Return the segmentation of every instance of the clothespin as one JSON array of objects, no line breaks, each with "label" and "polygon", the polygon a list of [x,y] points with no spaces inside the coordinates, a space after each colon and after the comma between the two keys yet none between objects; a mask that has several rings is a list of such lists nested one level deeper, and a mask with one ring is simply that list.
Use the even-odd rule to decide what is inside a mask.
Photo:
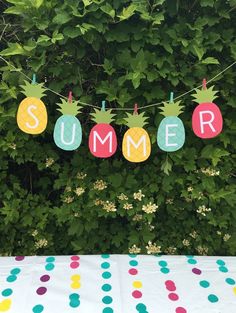
[{"label": "clothespin", "polygon": [[36,84],[36,74],[33,74],[32,83],[32,84]]},{"label": "clothespin", "polygon": [[204,78],[202,83],[202,87],[205,91],[207,89],[206,84],[207,86],[207,82],[206,78]]},{"label": "clothespin", "polygon": [[138,103],[134,104],[134,110],[133,115],[138,115],[138,104],[136,104]]},{"label": "clothespin", "polygon": [[174,102],[174,93],[172,91],[170,94],[170,98],[169,102],[172,103]]},{"label": "clothespin", "polygon": [[68,97],[68,103],[72,103],[72,99],[73,95],[72,97],[72,91],[70,91]]},{"label": "clothespin", "polygon": [[106,101],[104,99],[102,102],[102,106],[101,111],[105,111],[106,109]]}]

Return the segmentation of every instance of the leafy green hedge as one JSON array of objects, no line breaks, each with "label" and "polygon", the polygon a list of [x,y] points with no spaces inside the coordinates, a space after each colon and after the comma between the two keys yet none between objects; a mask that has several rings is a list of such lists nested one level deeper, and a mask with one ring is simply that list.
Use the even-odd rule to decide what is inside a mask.
[{"label": "leafy green hedge", "polygon": [[[87,143],[89,131],[93,125],[90,119],[91,108],[85,107],[79,117],[83,126],[83,145],[77,152],[65,152],[58,149],[53,142],[52,133],[55,122],[59,115],[55,107],[60,98],[49,91],[45,100],[49,114],[49,122],[46,132],[39,136],[29,136],[21,132],[16,125],[15,114],[21,100],[20,87],[25,77],[0,60],[0,66],[2,78],[0,85],[0,162],[1,166],[0,205],[0,254],[55,254],[111,252],[116,253],[138,252],[147,253],[160,252],[164,253],[223,254],[232,255],[236,253],[236,206],[235,164],[236,132],[235,113],[236,103],[235,82],[236,76],[235,67],[229,70],[215,82],[216,89],[220,90],[220,97],[217,101],[222,110],[224,119],[224,131],[219,137],[209,140],[202,140],[193,135],[191,128],[191,115],[195,106],[189,95],[182,99],[186,109],[182,116],[187,132],[187,140],[183,149],[169,155],[166,164],[166,153],[161,152],[155,143],[156,131],[162,118],[157,107],[148,109],[149,122],[147,129],[152,138],[153,147],[151,158],[143,164],[131,164],[124,160],[120,151],[110,160],[97,160],[89,154]],[[236,59],[236,0],[212,0],[191,1],[155,0],[93,0],[64,0],[8,0],[1,3],[0,47],[1,55],[13,65],[29,76],[36,71],[38,81],[45,81],[47,87],[65,95],[72,89],[74,95],[82,101],[99,105],[104,98],[111,107],[130,107],[136,102],[142,105],[168,100],[169,91],[174,91],[178,95],[199,85],[203,77],[211,78]],[[126,129],[122,124],[124,112],[118,112],[116,128],[120,142]],[[173,168],[167,176],[163,171],[168,166]]]}]

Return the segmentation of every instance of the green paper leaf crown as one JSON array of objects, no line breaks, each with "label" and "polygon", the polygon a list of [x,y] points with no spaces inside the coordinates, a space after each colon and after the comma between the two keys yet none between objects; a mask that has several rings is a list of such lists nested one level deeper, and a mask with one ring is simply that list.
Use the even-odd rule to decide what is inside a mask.
[{"label": "green paper leaf crown", "polygon": [[93,113],[91,113],[92,119],[96,124],[102,124],[102,123],[106,124],[110,124],[114,119],[115,114],[112,114],[111,111],[112,111],[111,109],[107,110],[105,110],[93,109],[96,111]]},{"label": "green paper leaf crown", "polygon": [[159,109],[163,111],[159,113],[165,116],[165,117],[172,116],[178,116],[183,112],[182,108],[185,106],[180,105],[181,101],[176,101],[178,102],[163,102],[163,106]]},{"label": "green paper leaf crown", "polygon": [[57,110],[61,112],[63,116],[64,115],[71,115],[75,116],[79,113],[81,108],[78,104],[80,102],[73,100],[71,101],[73,102],[69,102],[69,101],[62,98],[60,99],[62,103],[58,103],[56,104],[60,107]]},{"label": "green paper leaf crown", "polygon": [[144,116],[145,112],[143,112],[139,114],[135,114],[127,113],[127,117],[125,118],[124,119],[126,123],[126,125],[130,128],[137,127],[142,128],[147,124],[146,120],[149,118]]},{"label": "green paper leaf crown", "polygon": [[195,89],[196,93],[192,95],[195,99],[193,101],[200,103],[212,102],[219,96],[215,95],[219,92],[213,90],[214,86],[212,86],[209,88],[203,89],[205,88],[199,89]]},{"label": "green paper leaf crown", "polygon": [[45,96],[46,88],[45,90],[44,85],[43,83],[35,84],[30,83],[32,82],[24,81],[25,85],[21,85],[20,87],[22,88],[22,93],[27,97],[32,97],[40,99]]}]

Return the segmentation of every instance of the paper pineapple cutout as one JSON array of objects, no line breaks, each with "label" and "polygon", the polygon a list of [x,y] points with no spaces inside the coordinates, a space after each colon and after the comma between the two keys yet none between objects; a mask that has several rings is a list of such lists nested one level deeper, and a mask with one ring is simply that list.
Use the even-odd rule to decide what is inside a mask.
[{"label": "paper pineapple cutout", "polygon": [[41,100],[45,95],[45,89],[42,83],[38,84],[25,81],[25,85],[21,86],[23,90],[22,92],[26,97],[20,104],[17,113],[17,123],[19,128],[24,132],[30,134],[39,134],[43,132],[46,128],[48,119],[47,112],[46,108],[44,104]]},{"label": "paper pineapple cutout", "polygon": [[95,157],[102,158],[107,158],[112,156],[116,152],[117,146],[117,137],[114,128],[109,124],[112,122],[115,115],[110,112],[113,110],[101,110],[95,109],[95,112],[91,114],[93,120],[96,124],[92,129],[89,136],[89,147],[90,151]]},{"label": "paper pineapple cutout", "polygon": [[206,86],[201,89],[195,89],[196,93],[194,95],[193,93],[194,101],[199,104],[195,109],[192,116],[192,127],[194,132],[196,136],[207,139],[208,138],[212,138],[216,136],[221,133],[223,126],[223,120],[221,112],[218,106],[213,102],[217,97],[216,95],[218,91],[213,90],[214,86],[207,89]]},{"label": "paper pineapple cutout", "polygon": [[78,101],[74,101],[74,100],[70,102],[69,100],[61,99],[61,103],[58,103],[59,108],[57,110],[61,112],[62,116],[57,119],[54,129],[54,135],[53,133],[54,140],[57,146],[62,149],[68,151],[76,150],[80,146],[82,139],[82,130],[80,122],[75,116],[80,112],[80,108],[78,105]]},{"label": "paper pineapple cutout", "polygon": [[142,162],[146,160],[150,156],[151,150],[151,144],[149,136],[145,129],[143,127],[146,123],[147,117],[145,117],[144,112],[140,114],[133,114],[127,113],[127,118],[125,118],[126,123],[129,128],[126,132],[123,138],[122,147],[122,151],[124,156],[128,161],[133,162]]},{"label": "paper pineapple cutout", "polygon": [[163,107],[159,108],[163,111],[160,113],[166,117],[161,121],[157,133],[157,142],[160,149],[164,151],[171,152],[179,150],[184,144],[185,140],[185,129],[182,120],[178,116],[183,112],[182,109],[184,107],[180,105],[181,101],[174,102],[175,101],[163,102]]}]

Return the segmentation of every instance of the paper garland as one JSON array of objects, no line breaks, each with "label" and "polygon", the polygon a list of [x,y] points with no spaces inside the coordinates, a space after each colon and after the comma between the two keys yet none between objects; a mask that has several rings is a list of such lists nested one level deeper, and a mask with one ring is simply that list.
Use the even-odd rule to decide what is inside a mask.
[{"label": "paper garland", "polygon": [[[196,136],[206,139],[215,137],[222,132],[223,122],[222,115],[218,106],[213,102],[216,97],[217,91],[213,91],[214,85],[207,90],[205,81],[204,79],[202,89],[195,89],[194,100],[198,105],[193,112],[192,121],[192,127]],[[26,82],[22,89],[26,97],[20,104],[17,114],[17,124],[22,131],[31,134],[40,134],[46,129],[47,123],[47,111],[44,103],[40,100],[45,94],[45,89],[42,84],[36,84],[35,77],[32,83]],[[143,127],[148,123],[143,111],[139,115],[137,105],[135,105],[133,114],[127,112],[127,116],[124,120],[129,128],[124,135],[122,142],[122,151],[124,158],[131,162],[138,163],[147,160],[151,152],[151,143],[149,135]],[[63,115],[57,119],[54,129],[53,137],[56,145],[61,149],[68,151],[72,151],[78,149],[82,141],[82,130],[80,122],[76,116],[80,111],[79,101],[72,100],[72,93],[70,92],[68,100],[62,99],[58,109]],[[183,111],[183,106],[180,101],[174,102],[173,93],[171,93],[170,102],[163,102],[161,109],[161,113],[164,117],[159,126],[157,132],[157,143],[160,149],[167,152],[173,152],[182,148],[185,142],[185,130],[184,125],[179,116]],[[90,130],[88,146],[92,155],[99,158],[108,158],[115,154],[117,147],[117,138],[115,130],[110,124],[114,119],[115,114],[112,114],[112,109],[106,110],[105,105],[105,101],[103,101],[101,110],[96,109],[91,115],[93,121],[97,124]]]}]

